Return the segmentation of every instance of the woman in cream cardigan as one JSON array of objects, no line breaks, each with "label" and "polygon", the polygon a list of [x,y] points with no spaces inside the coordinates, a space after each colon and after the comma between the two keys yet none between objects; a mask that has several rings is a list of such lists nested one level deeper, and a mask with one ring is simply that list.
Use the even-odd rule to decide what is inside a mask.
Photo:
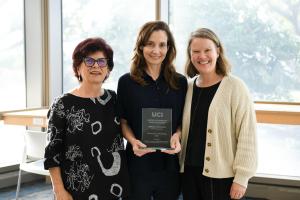
[{"label": "woman in cream cardigan", "polygon": [[230,69],[230,65],[224,54],[224,48],[216,34],[210,30],[205,28],[201,28],[192,33],[188,43],[187,54],[186,73],[191,79],[189,83],[184,109],[181,140],[182,144],[182,150],[179,155],[181,172],[183,173],[183,198],[187,200],[236,199],[242,199],[245,193],[249,179],[256,173],[257,163],[256,121],[253,103],[246,85],[239,79],[229,73]]}]

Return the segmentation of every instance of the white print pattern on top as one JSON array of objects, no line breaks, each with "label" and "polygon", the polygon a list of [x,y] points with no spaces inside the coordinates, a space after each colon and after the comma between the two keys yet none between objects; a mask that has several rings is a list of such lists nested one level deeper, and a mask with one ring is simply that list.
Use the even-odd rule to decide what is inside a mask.
[{"label": "white print pattern on top", "polygon": [[93,135],[97,135],[100,131],[101,133],[102,127],[102,123],[99,121],[95,121],[95,122],[91,124],[91,127]]},{"label": "white print pattern on top", "polygon": [[90,122],[90,115],[88,112],[87,115],[85,109],[81,109],[76,111],[74,108],[74,106],[72,106],[70,112],[68,109],[67,112],[66,117],[69,123],[68,128],[67,127],[68,132],[72,133],[76,130],[82,131],[83,129],[84,122],[86,123]]},{"label": "white print pattern on top", "polygon": [[82,152],[80,151],[80,147],[76,145],[71,145],[73,146],[69,146],[68,149],[68,150],[65,155],[66,155],[66,158],[72,161],[76,161],[75,160],[77,157],[79,158],[82,158],[83,156]]},{"label": "white print pattern on top", "polygon": [[60,161],[58,160],[59,154],[56,154],[53,158],[54,162],[57,162],[55,163],[60,164]]},{"label": "white print pattern on top", "polygon": [[115,116],[114,121],[117,125],[120,125],[120,121],[118,117],[116,117]]},{"label": "white print pattern on top", "polygon": [[57,136],[62,133],[60,132],[62,131],[59,131],[56,127],[51,124],[50,124],[48,128],[47,135],[47,140],[50,141],[49,144],[49,146],[47,147],[51,148],[57,144],[62,142],[62,139]]},{"label": "white print pattern on top", "polygon": [[92,103],[96,104],[96,100],[102,105],[106,105],[106,103],[110,100],[112,96],[108,90],[107,91],[107,96],[104,100],[99,97],[95,98],[89,98],[94,102]]},{"label": "white print pattern on top", "polygon": [[115,138],[113,143],[110,149],[109,149],[106,151],[113,153],[111,152],[116,152],[120,150],[124,150],[124,146],[123,139],[120,135]]},{"label": "white print pattern on top", "polygon": [[[49,120],[48,127],[48,138],[50,135],[50,140],[45,153],[45,168],[56,166],[60,167],[65,188],[69,191],[72,196],[80,195],[81,199],[92,200],[101,200],[114,198],[120,200],[123,195],[128,196],[128,190],[127,185],[129,185],[127,178],[126,166],[121,166],[122,160],[120,159],[125,159],[124,148],[124,142],[121,135],[120,120],[116,116],[116,94],[112,91],[105,90],[105,94],[100,99],[95,99],[95,104],[89,99],[82,99],[70,94],[65,94],[56,100],[53,104],[48,113]],[[119,185],[111,185],[116,183]]]},{"label": "white print pattern on top", "polygon": [[[98,147],[92,147],[91,149],[91,153],[93,157],[97,156],[97,160],[102,171],[104,175],[109,176],[113,176],[118,174],[120,170],[121,164],[121,157],[119,153],[117,152],[112,152],[113,160],[113,164],[112,162],[111,168],[107,169],[104,167],[100,157],[101,155],[101,153]],[[94,155],[94,151],[96,151],[98,155]]]},{"label": "white print pattern on top", "polygon": [[112,192],[110,193],[117,197],[121,197],[123,190],[123,189],[119,184],[115,183],[114,182],[111,186],[110,192]]},{"label": "white print pattern on top", "polygon": [[59,97],[55,99],[51,107],[50,112],[50,116],[52,116],[54,111],[55,112],[56,112],[57,115],[61,118],[63,118],[65,115],[64,111],[64,107],[63,103],[61,99],[61,97]]},{"label": "white print pattern on top", "polygon": [[98,196],[96,194],[92,194],[90,195],[88,200],[98,200]]},{"label": "white print pattern on top", "polygon": [[88,165],[87,164],[83,164],[80,162],[73,162],[69,171],[66,170],[67,179],[67,183],[66,187],[71,190],[75,191],[79,191],[83,192],[87,189],[89,188],[92,178],[93,180],[93,175],[91,176],[88,174],[90,170]]}]

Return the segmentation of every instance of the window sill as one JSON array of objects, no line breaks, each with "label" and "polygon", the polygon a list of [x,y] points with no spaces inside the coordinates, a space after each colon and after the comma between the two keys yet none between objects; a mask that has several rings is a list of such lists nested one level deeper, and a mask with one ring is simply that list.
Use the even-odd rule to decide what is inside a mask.
[{"label": "window sill", "polygon": [[300,105],[296,104],[291,104],[271,103],[255,103],[255,108],[257,120],[258,123],[279,124],[296,125],[300,125]]},{"label": "window sill", "polygon": [[274,185],[280,186],[299,187],[300,189],[300,177],[291,176],[277,175],[271,174],[267,174],[257,173],[254,177],[250,179],[249,183],[259,184]]}]

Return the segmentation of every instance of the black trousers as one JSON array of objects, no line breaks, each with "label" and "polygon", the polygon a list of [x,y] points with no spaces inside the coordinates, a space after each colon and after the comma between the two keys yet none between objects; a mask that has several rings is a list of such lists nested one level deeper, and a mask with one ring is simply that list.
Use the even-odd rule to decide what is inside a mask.
[{"label": "black trousers", "polygon": [[231,200],[230,196],[230,192],[231,186],[233,182],[233,178],[221,178],[223,179],[210,178],[202,175],[202,169],[201,167],[197,167],[185,166],[185,170],[183,174],[182,175],[182,186],[183,200]]},{"label": "black trousers", "polygon": [[177,200],[180,192],[180,176],[178,172],[158,171],[160,172],[152,172],[145,174],[130,174],[131,190],[128,200]]}]

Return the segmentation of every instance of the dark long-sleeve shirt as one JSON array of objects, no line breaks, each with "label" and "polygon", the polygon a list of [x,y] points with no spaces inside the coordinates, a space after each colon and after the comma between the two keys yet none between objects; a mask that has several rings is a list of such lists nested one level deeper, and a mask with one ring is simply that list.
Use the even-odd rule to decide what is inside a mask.
[{"label": "dark long-sleeve shirt", "polygon": [[[148,84],[144,86],[140,85],[131,78],[129,72],[119,79],[117,96],[118,94],[118,109],[121,118],[125,119],[132,130],[137,139],[141,140],[142,134],[142,108],[167,108],[172,109],[172,133],[176,132],[176,129],[181,125],[182,115],[187,86],[187,81],[185,77],[178,74],[179,78],[179,89],[176,90],[169,87],[162,74],[158,78],[157,80],[153,80],[148,74],[144,73],[144,79]],[[173,171],[178,171],[178,159],[177,155],[170,155],[160,152],[150,153],[140,157],[134,155],[131,144],[127,142],[126,152],[128,161],[129,169],[137,173],[146,173],[150,171],[168,170]]]},{"label": "dark long-sleeve shirt", "polygon": [[50,137],[50,142],[46,148],[44,165],[46,170],[52,167],[60,167],[63,181],[65,188],[70,192],[74,199],[84,199],[95,198],[109,200],[121,197],[128,196],[128,174],[123,141],[121,134],[120,123],[116,113],[116,94],[112,91],[106,89],[103,96],[96,98],[83,98],[67,93],[56,99],[49,110],[48,115],[49,120],[48,129],[48,133]]}]

